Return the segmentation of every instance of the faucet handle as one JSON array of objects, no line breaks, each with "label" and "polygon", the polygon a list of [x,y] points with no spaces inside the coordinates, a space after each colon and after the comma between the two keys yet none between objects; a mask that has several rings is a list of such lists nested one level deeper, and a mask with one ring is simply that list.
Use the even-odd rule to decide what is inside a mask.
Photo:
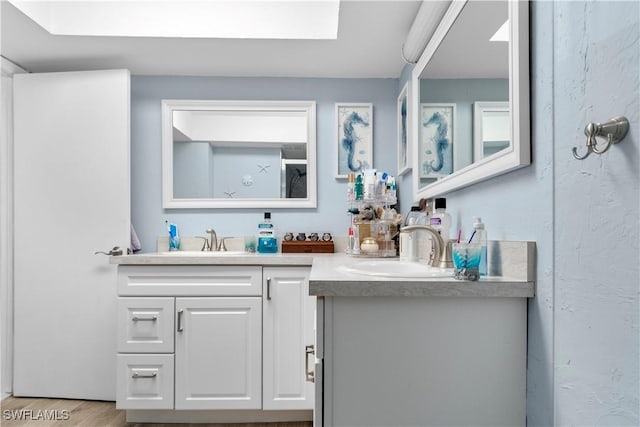
[{"label": "faucet handle", "polygon": [[201,251],[208,251],[210,250],[208,238],[201,236],[195,236],[195,237],[203,240],[203,246],[201,247]]},{"label": "faucet handle", "polygon": [[228,239],[232,238],[234,237],[229,236],[221,239],[220,240],[220,244],[218,248],[218,251],[226,252],[227,250],[225,242],[227,238]]},{"label": "faucet handle", "polygon": [[453,268],[452,251],[452,245],[457,241],[454,239],[449,239],[445,241],[444,249],[443,248],[439,262],[438,267],[443,268]]}]

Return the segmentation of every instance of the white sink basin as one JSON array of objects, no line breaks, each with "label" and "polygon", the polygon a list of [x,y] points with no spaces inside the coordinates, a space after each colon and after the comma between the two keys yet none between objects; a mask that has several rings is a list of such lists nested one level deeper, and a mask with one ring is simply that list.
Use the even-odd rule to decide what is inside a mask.
[{"label": "white sink basin", "polygon": [[168,251],[164,252],[158,252],[158,255],[166,256],[187,257],[211,257],[230,256],[251,255],[247,252],[243,251]]},{"label": "white sink basin", "polygon": [[352,264],[340,266],[339,269],[346,272],[370,276],[386,277],[393,278],[434,278],[453,277],[454,273],[452,269],[435,268],[423,263],[413,262],[401,262],[397,260],[369,260],[356,262]]}]

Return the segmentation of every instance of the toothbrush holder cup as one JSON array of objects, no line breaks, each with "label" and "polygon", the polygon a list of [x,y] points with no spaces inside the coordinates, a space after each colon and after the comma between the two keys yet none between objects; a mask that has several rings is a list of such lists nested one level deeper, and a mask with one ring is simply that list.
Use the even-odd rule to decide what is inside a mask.
[{"label": "toothbrush holder cup", "polygon": [[477,243],[462,243],[453,243],[452,250],[452,255],[454,266],[454,276],[456,279],[463,280],[475,281],[479,279],[479,267],[480,263],[482,246]]}]

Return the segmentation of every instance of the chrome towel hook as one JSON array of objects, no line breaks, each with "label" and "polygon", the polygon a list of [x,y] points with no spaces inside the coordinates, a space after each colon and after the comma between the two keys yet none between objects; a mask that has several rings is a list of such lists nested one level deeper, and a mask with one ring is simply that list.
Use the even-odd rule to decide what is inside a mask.
[{"label": "chrome towel hook", "polygon": [[[624,139],[628,132],[629,127],[629,123],[627,118],[623,116],[615,116],[608,121],[602,124],[598,123],[590,123],[586,125],[584,132],[587,138],[586,142],[587,152],[582,156],[578,155],[576,147],[573,147],[572,151],[575,158],[579,160],[585,160],[591,153],[602,154],[608,150],[612,144],[615,144]],[[606,145],[602,148],[598,148],[596,136],[606,138]]]}]

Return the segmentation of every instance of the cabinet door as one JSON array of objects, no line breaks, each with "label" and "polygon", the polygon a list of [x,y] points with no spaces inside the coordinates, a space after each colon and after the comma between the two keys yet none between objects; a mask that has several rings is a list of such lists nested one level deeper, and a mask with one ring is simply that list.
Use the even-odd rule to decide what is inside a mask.
[{"label": "cabinet door", "polygon": [[314,329],[315,307],[315,297],[309,296],[309,267],[264,267],[263,272],[264,287],[263,292],[263,344],[264,348],[263,361],[263,410],[314,409],[314,384],[307,380],[307,369],[313,375],[315,357],[311,354],[307,355],[307,347],[311,352],[315,342]]},{"label": "cabinet door", "polygon": [[261,409],[262,314],[260,297],[176,298],[175,379],[175,409]]}]

